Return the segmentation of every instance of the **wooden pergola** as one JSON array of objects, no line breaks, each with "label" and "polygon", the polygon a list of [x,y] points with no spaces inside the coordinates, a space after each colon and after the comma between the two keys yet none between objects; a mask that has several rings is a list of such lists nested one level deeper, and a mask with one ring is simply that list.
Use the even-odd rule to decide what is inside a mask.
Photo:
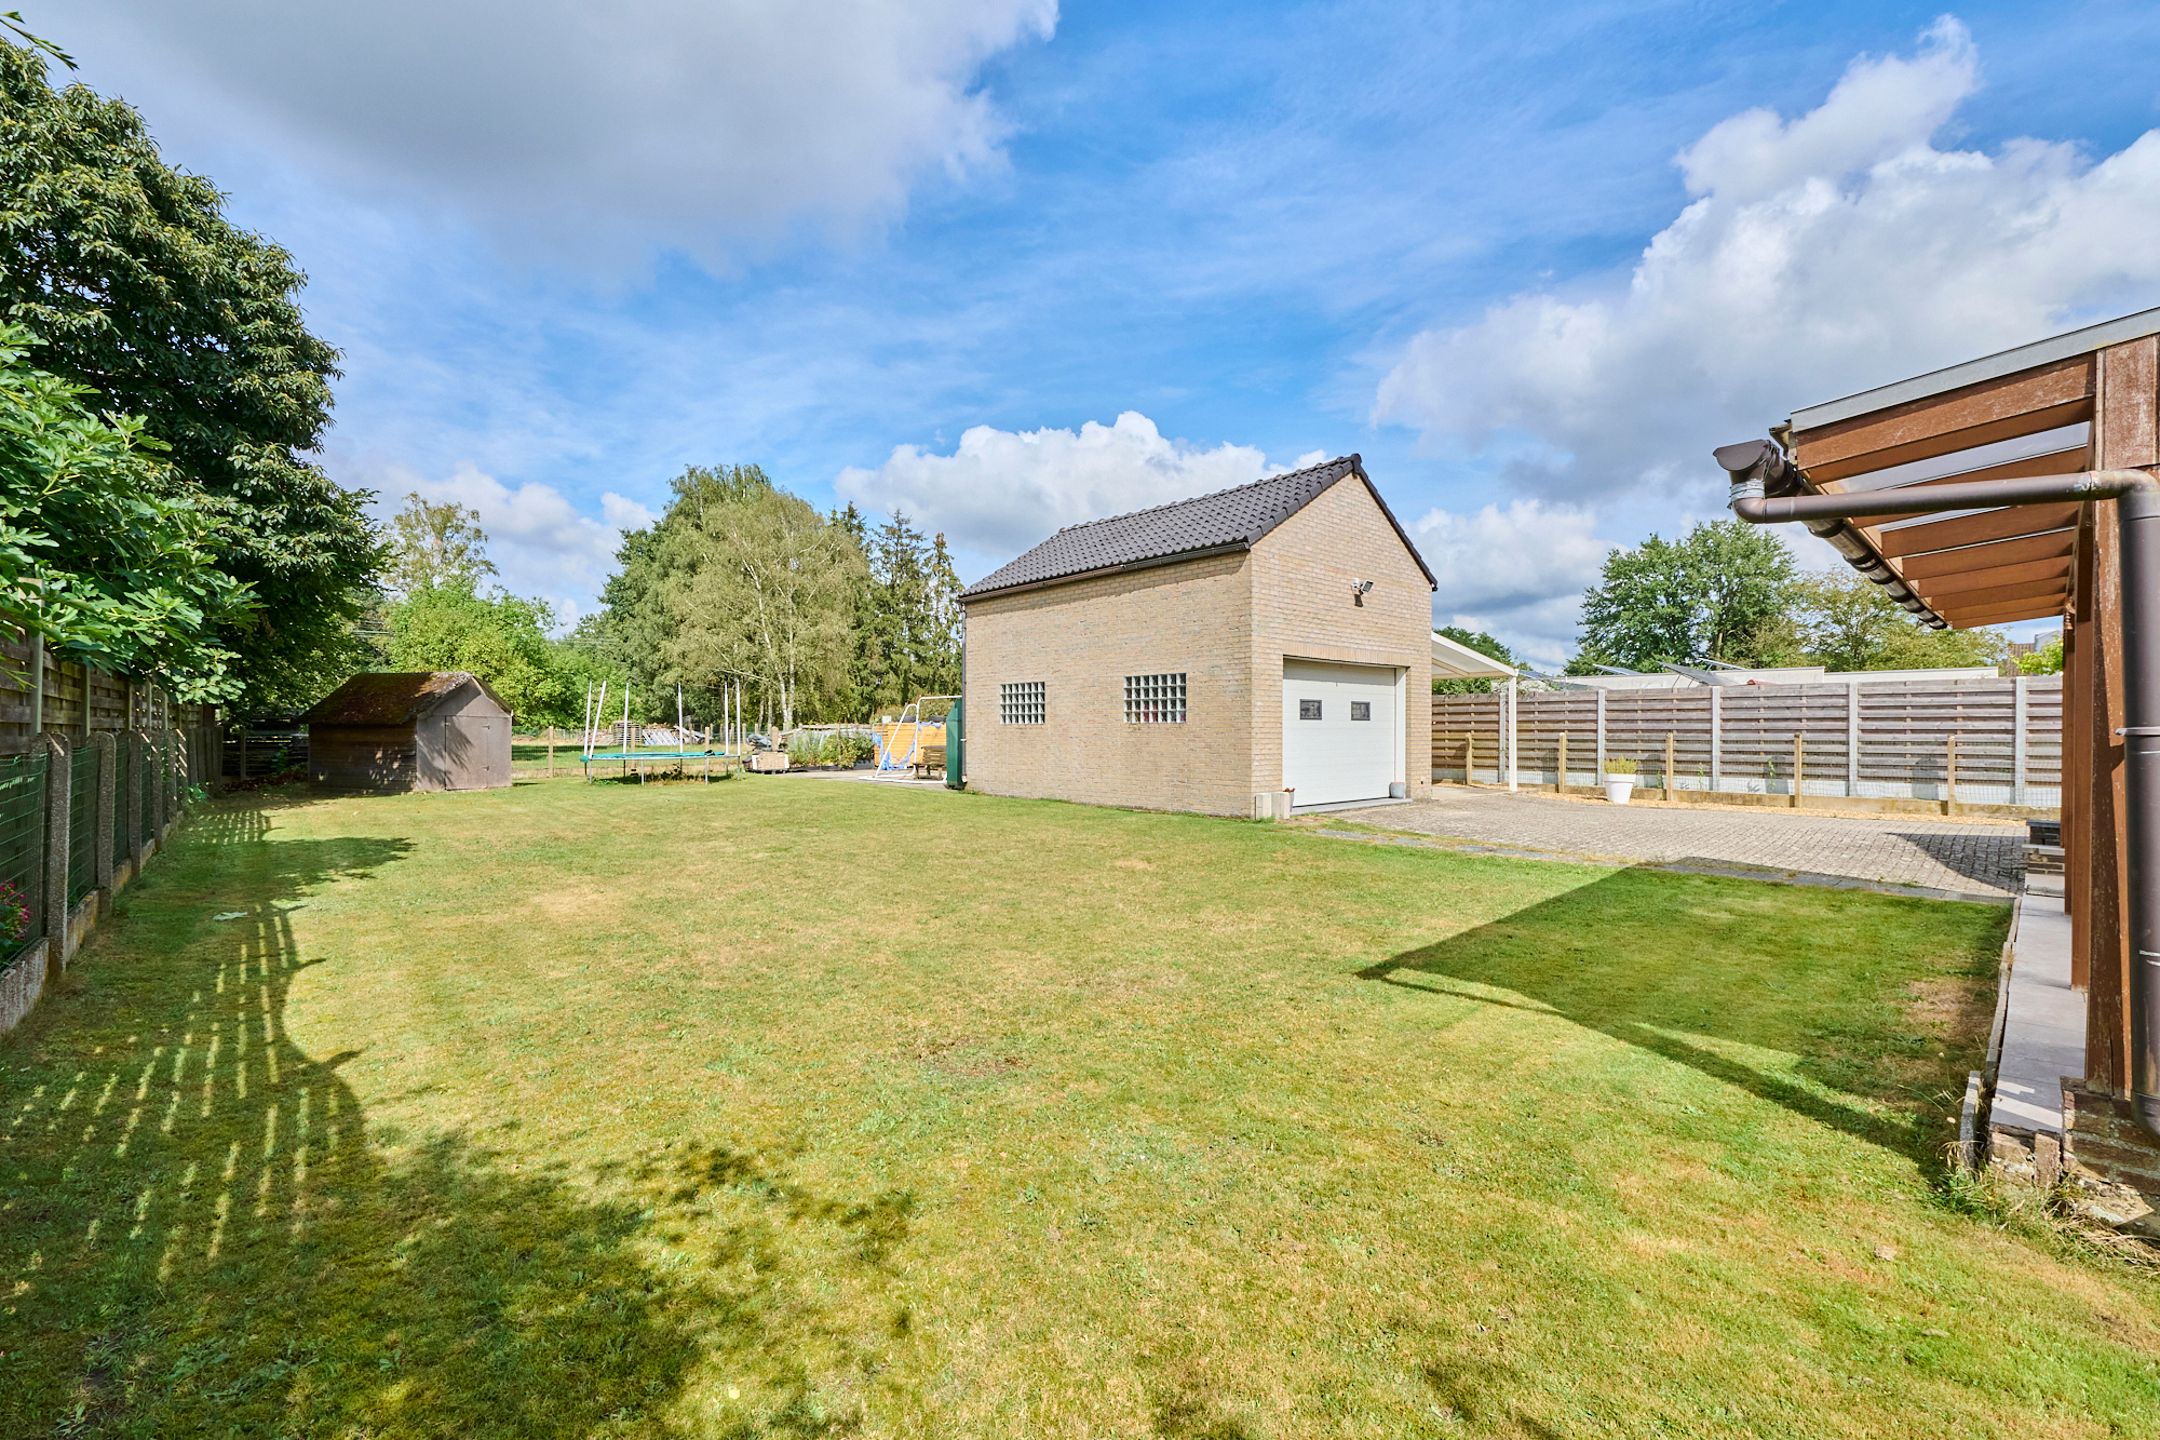
[{"label": "wooden pergola", "polygon": [[[2125,839],[2123,625],[2124,598],[2116,505],[2065,502],[1979,507],[1946,514],[1899,512],[1810,525],[1923,620],[1955,629],[2060,617],[2065,637],[2063,812],[2067,908],[2072,918],[2072,979],[2087,997],[2086,1083],[2119,1096],[2127,1090],[2129,1039]],[[2153,309],[1802,410],[1776,432],[1806,489],[1821,495],[1978,482],[2003,486],[2028,477],[2160,468],[2160,309]]]}]

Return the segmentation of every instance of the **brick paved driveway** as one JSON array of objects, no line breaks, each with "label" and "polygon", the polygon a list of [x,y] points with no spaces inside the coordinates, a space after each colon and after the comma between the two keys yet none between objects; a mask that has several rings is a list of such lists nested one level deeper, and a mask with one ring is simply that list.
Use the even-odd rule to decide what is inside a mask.
[{"label": "brick paved driveway", "polygon": [[2021,824],[1946,821],[1917,817],[1847,817],[1747,808],[1628,805],[1440,785],[1429,800],[1334,813],[1337,818],[1391,830],[1409,831],[1524,852],[1626,863],[1661,863],[1687,868],[1772,870],[1803,877],[2007,898],[2019,884],[2025,831]]}]

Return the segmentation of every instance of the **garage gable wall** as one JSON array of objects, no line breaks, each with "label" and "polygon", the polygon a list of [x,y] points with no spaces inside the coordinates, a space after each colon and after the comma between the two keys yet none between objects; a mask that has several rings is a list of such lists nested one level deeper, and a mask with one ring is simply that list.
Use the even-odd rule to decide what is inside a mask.
[{"label": "garage gable wall", "polygon": [[[1252,589],[1246,573],[1251,557],[1238,551],[969,601],[966,620],[967,767],[969,787],[988,793],[1236,815],[1249,814],[1253,703],[1249,637]],[[1188,717],[1184,724],[1133,724],[1123,718],[1126,675],[1186,673]],[[1035,681],[1044,683],[1045,724],[1007,724],[1000,719],[1000,686]]]},{"label": "garage gable wall", "polygon": [[[1283,661],[1292,658],[1395,667],[1407,672],[1401,707],[1403,778],[1412,796],[1430,792],[1431,584],[1366,483],[1353,473],[1333,485],[1260,541],[1251,551],[1253,694],[1249,728],[1253,739],[1250,787],[1254,793],[1279,791],[1283,784]],[[1375,583],[1361,606],[1354,602],[1352,584],[1365,579]]]}]

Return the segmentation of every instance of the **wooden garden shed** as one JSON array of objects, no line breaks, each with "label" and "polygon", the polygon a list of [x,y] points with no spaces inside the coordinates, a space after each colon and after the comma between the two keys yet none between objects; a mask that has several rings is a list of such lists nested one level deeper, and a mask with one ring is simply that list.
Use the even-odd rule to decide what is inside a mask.
[{"label": "wooden garden shed", "polygon": [[489,686],[468,672],[398,672],[356,674],[308,712],[311,779],[329,786],[377,792],[495,789],[511,784],[511,712]]}]

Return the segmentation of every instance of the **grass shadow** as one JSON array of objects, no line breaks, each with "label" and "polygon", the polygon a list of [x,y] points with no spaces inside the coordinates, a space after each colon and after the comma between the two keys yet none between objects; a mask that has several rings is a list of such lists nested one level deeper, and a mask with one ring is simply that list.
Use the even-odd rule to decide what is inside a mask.
[{"label": "grass shadow", "polygon": [[[1360,970],[1360,978],[1471,1001],[1547,1012],[1690,1068],[1835,1130],[1903,1155],[1930,1170],[1940,1168],[1945,1107],[1954,1114],[1964,1067],[1977,1061],[1987,1016],[1984,984],[2005,916],[1998,906],[1967,905],[1971,943],[1944,948],[1940,902],[1836,891],[1800,891],[1759,882],[1683,876],[1647,867],[1621,871],[1477,928]],[[1918,955],[1935,946],[1934,980],[1949,988],[1950,1004],[1911,994]],[[1677,886],[1694,890],[1685,912],[1699,945],[1674,945],[1670,929]]]},{"label": "grass shadow", "polygon": [[486,1146],[458,1132],[401,1135],[373,1125],[341,1074],[361,1052],[312,1057],[291,1041],[284,1020],[294,984],[317,966],[364,967],[366,956],[306,954],[291,915],[328,887],[363,886],[414,857],[403,839],[286,839],[274,827],[279,804],[247,795],[196,818],[82,957],[64,992],[0,1045],[0,1276],[0,1434],[439,1434],[541,1436],[665,1433],[672,1407],[706,1366],[741,1377],[744,1391],[719,1433],[828,1434],[854,1423],[896,1317],[879,1308],[879,1281],[908,1232],[907,1195],[849,1201],[822,1196],[798,1180],[796,1160],[693,1145],[668,1146],[611,1175],[584,1174]]}]

